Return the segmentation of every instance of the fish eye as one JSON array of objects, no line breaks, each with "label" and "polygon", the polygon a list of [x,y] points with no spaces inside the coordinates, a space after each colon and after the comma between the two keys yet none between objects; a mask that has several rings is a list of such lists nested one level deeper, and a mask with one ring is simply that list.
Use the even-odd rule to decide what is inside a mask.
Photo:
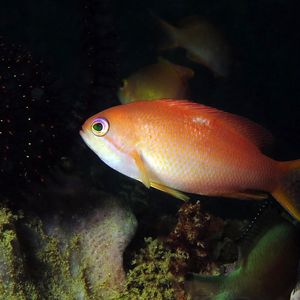
[{"label": "fish eye", "polygon": [[94,120],[91,126],[93,134],[97,136],[103,136],[107,133],[109,129],[109,125],[108,121],[104,118],[98,118]]}]

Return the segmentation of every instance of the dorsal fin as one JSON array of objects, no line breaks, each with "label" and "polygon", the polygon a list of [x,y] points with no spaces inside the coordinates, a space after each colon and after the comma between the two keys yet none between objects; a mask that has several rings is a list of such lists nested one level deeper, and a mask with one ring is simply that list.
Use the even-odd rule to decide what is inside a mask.
[{"label": "dorsal fin", "polygon": [[229,113],[201,104],[192,102],[185,100],[175,100],[167,99],[160,101],[165,101],[167,105],[174,106],[181,110],[185,110],[191,114],[196,117],[197,115],[202,118],[207,118],[208,123],[220,124],[226,127],[249,140],[258,147],[261,148],[268,145],[272,143],[273,139],[272,134],[267,130],[261,126],[250,120],[244,117],[239,116]]}]

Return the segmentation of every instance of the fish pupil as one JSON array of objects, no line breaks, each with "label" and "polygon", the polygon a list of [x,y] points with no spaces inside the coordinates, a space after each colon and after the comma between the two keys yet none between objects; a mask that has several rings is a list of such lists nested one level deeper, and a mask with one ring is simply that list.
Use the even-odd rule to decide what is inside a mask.
[{"label": "fish pupil", "polygon": [[103,127],[102,123],[95,123],[93,126],[93,128],[94,130],[99,132],[102,131]]}]

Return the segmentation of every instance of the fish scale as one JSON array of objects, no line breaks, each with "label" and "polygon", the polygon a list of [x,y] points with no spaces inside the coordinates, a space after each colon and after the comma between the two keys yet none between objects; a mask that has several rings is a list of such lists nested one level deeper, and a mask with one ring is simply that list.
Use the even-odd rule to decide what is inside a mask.
[{"label": "fish scale", "polygon": [[[141,151],[151,174],[153,174],[153,179],[164,177],[164,183],[177,189],[182,190],[187,188],[198,194],[199,192],[198,188],[206,188],[213,182],[225,180],[230,184],[241,182],[243,176],[236,172],[237,167],[240,171],[246,159],[235,159],[234,151],[227,141],[232,140],[237,144],[242,144],[238,137],[233,135],[229,132],[225,142],[220,141],[216,142],[212,141],[214,138],[212,131],[206,125],[193,123],[188,115],[181,115],[175,112],[169,115],[167,121],[164,116],[164,122],[159,121],[163,118],[157,118],[160,114],[165,115],[166,111],[162,110],[157,110],[155,116],[151,115],[140,117],[137,122],[149,124],[145,136],[155,136],[155,139],[143,139],[144,134],[144,130],[139,131],[142,135],[139,138],[144,140],[141,147]],[[226,155],[226,158],[232,161],[228,166],[224,165],[224,161],[219,154],[220,151]],[[194,133],[186,140],[186,133],[190,132]],[[225,135],[222,132],[218,133],[214,131],[214,135],[218,136]],[[202,187],[199,183],[199,177],[204,184],[206,187]],[[255,181],[255,176],[250,176],[250,182]],[[138,124],[137,128],[143,128],[143,124]],[[210,161],[212,154],[215,158],[214,161]],[[226,179],[227,173],[231,173],[230,177]],[[212,142],[213,143],[215,152],[210,145]],[[218,168],[218,161],[222,165]],[[223,172],[219,172],[222,166]],[[212,168],[213,163],[216,167]]]}]

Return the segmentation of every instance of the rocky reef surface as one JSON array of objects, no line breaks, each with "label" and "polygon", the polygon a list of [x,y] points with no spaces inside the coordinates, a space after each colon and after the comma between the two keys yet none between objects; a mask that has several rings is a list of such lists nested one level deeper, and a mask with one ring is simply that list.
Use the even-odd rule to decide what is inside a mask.
[{"label": "rocky reef surface", "polygon": [[67,216],[63,213],[49,217],[42,217],[19,212],[14,212],[3,205],[0,210],[0,299],[10,300],[16,299],[111,299],[122,287],[125,280],[125,273],[123,267],[123,252],[135,233],[137,225],[136,219],[129,209],[120,204],[118,200],[106,194],[97,192],[94,196],[98,199],[99,204],[90,211],[86,208],[82,209],[82,214],[72,213]]}]

